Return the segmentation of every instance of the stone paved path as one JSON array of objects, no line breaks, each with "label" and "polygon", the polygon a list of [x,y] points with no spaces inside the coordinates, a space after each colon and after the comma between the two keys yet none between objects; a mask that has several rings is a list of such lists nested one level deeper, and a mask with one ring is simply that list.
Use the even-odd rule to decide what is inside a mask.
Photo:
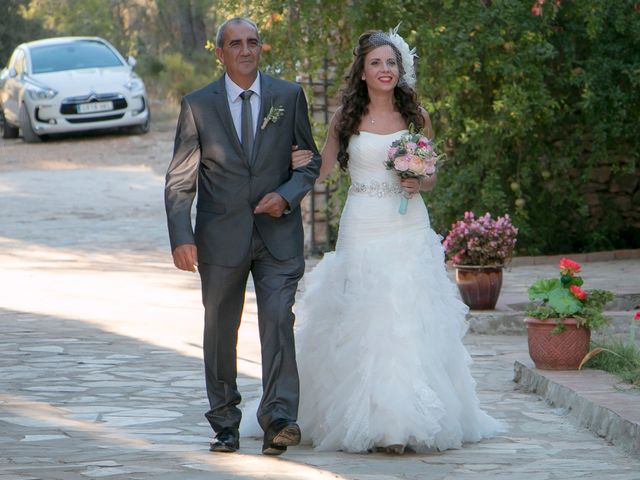
[{"label": "stone paved path", "polygon": [[[201,359],[201,312],[197,277],[175,271],[169,263],[161,199],[162,178],[150,170],[138,168],[96,169],[0,172],[0,464],[0,479],[82,479],[102,477],[118,479],[472,479],[640,479],[640,460],[573,424],[562,411],[555,410],[535,396],[519,392],[513,383],[513,361],[526,351],[524,337],[468,335],[466,341],[475,361],[474,372],[483,406],[509,426],[504,435],[453,451],[397,457],[380,454],[315,453],[307,446],[293,448],[283,457],[274,459],[261,456],[259,439],[243,439],[241,454],[212,454],[207,451],[210,430],[202,415],[206,408]],[[247,400],[257,395],[259,367],[255,310],[250,291],[240,341],[241,389]]]},{"label": "stone paved path", "polygon": [[[0,315],[1,341],[0,410],[0,478],[41,479],[68,479],[101,477],[141,479],[241,478],[450,479],[504,478],[555,479],[585,478],[640,479],[640,462],[575,425],[536,397],[516,391],[511,380],[513,359],[524,346],[521,337],[470,336],[466,341],[475,359],[474,372],[484,407],[508,425],[508,431],[500,437],[452,451],[424,455],[410,454],[399,457],[376,454],[315,453],[308,447],[293,448],[279,460],[261,456],[259,439],[243,439],[241,455],[215,455],[206,451],[210,430],[201,413],[206,409],[200,359],[143,341],[105,331],[77,320],[5,310]],[[258,379],[244,375],[240,384],[248,399],[256,394]]]}]

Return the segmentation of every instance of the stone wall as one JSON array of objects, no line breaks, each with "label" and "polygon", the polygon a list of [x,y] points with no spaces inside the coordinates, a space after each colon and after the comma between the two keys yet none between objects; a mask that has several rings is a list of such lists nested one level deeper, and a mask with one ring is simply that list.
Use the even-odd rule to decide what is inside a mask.
[{"label": "stone wall", "polygon": [[610,165],[604,165],[593,168],[589,182],[584,185],[584,199],[589,211],[589,215],[594,227],[604,221],[622,222],[626,228],[640,230],[640,170],[629,171],[624,164],[621,169],[617,169]]}]

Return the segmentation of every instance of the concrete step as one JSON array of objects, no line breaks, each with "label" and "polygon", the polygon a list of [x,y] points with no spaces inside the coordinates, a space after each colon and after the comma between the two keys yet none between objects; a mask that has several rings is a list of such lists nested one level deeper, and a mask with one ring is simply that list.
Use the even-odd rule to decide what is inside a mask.
[{"label": "concrete step", "polygon": [[563,409],[581,425],[614,444],[623,448],[634,456],[640,457],[640,391],[627,384],[623,384],[617,377],[606,372],[595,370],[569,371],[553,371],[536,369],[530,359],[515,360],[514,369],[514,379],[525,391],[536,393],[553,406]]}]

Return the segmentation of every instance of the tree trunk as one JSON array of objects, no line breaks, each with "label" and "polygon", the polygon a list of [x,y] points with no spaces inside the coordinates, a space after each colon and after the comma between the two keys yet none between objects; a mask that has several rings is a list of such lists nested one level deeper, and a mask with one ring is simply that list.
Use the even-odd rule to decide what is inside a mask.
[{"label": "tree trunk", "polygon": [[157,0],[158,12],[161,23],[165,28],[165,30],[172,38],[174,45],[178,45],[181,52],[187,56],[191,56],[195,52],[203,49],[206,39],[206,30],[204,20],[204,15],[206,10],[205,3],[201,0]]}]

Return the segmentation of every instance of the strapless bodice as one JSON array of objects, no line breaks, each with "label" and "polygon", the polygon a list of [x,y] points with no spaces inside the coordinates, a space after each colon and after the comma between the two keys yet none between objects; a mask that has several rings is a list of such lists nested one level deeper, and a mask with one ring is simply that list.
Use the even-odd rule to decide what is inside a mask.
[{"label": "strapless bodice", "polygon": [[398,139],[407,130],[401,130],[388,134],[379,134],[365,131],[361,131],[359,135],[355,135],[351,137],[348,150],[349,156],[349,171],[352,183],[356,191],[369,189],[369,193],[379,193],[385,195],[400,194],[399,179],[395,171],[387,170],[384,164],[387,154],[392,142]]}]

